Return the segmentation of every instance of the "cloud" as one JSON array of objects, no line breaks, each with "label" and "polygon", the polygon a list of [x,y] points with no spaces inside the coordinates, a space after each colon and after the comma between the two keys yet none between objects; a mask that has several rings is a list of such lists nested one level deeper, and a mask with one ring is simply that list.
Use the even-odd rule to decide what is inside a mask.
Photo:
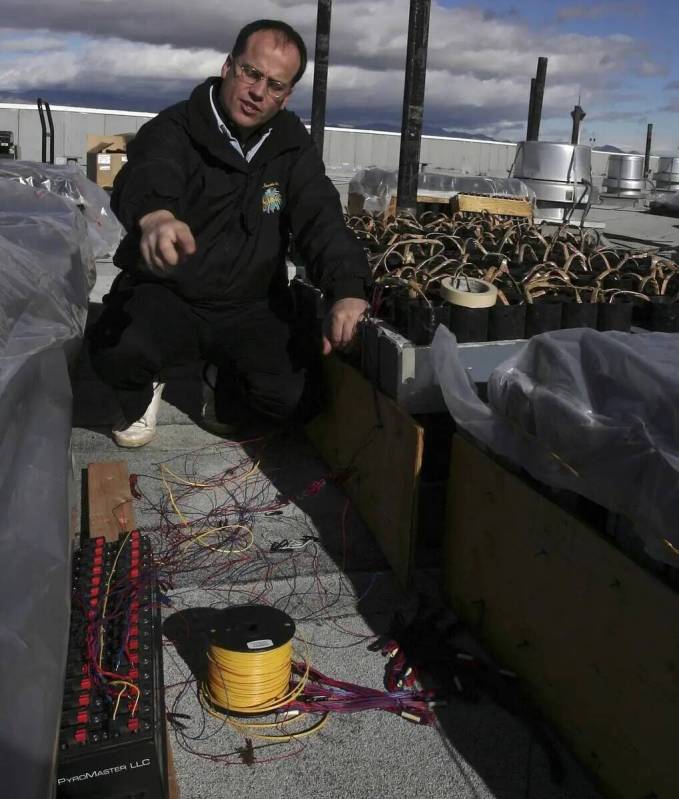
[{"label": "cloud", "polygon": [[[39,17],[43,29],[35,29],[36,1],[3,0],[4,19],[12,19],[14,30],[0,32],[0,86],[9,95],[47,94],[96,97],[101,107],[125,107],[127,97],[136,110],[156,110],[185,97],[192,86],[209,74],[216,74],[239,28],[256,17],[282,18],[300,30],[313,56],[317,0],[252,0],[247,4],[225,3],[221,0],[143,0],[90,0],[84,11],[81,0],[41,0]],[[608,110],[615,93],[625,88],[628,76],[655,77],[667,71],[644,42],[626,35],[594,35],[533,28],[518,12],[490,14],[470,6],[448,8],[434,2],[431,12],[424,120],[431,124],[500,136],[506,130],[524,131],[530,83],[539,55],[549,56],[543,119],[566,120],[580,93],[585,111]],[[389,120],[400,122],[409,6],[402,0],[344,0],[333,7],[328,88],[328,119],[351,122]],[[312,65],[293,95],[293,107],[306,116],[310,109]],[[633,7],[639,4],[595,3],[591,8]]]},{"label": "cloud", "polygon": [[674,91],[679,90],[679,80],[674,80],[667,83],[664,88],[669,91]]},{"label": "cloud", "polygon": [[0,29],[0,50],[3,54],[12,53],[59,50],[63,48],[63,38],[59,36],[49,35],[38,35],[26,34],[8,29]]},{"label": "cloud", "polygon": [[591,113],[588,124],[592,124],[598,122],[628,122],[643,123],[649,118],[650,110],[633,111],[617,110]]},{"label": "cloud", "polygon": [[679,113],[679,98],[676,98],[660,108],[660,111],[664,112],[673,113]]},{"label": "cloud", "polygon": [[641,2],[599,2],[601,3],[577,4],[563,7],[557,11],[556,16],[558,21],[563,22],[578,19],[592,19],[623,14],[639,15],[643,13],[645,9],[645,4]]},{"label": "cloud", "polygon": [[637,74],[643,77],[652,77],[664,75],[668,73],[669,69],[667,65],[658,63],[644,58],[639,64],[637,70]]}]

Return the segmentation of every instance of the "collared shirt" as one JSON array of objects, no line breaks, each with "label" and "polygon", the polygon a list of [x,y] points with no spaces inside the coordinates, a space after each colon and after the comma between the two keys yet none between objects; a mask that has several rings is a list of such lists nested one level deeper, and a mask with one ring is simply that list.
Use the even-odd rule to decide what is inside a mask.
[{"label": "collared shirt", "polygon": [[272,127],[265,131],[258,140],[245,153],[237,138],[233,135],[221,117],[214,102],[213,91],[214,86],[210,86],[210,91],[209,95],[211,107],[213,112],[220,132],[226,136],[229,142],[240,155],[248,162],[252,160],[259,149],[272,131]]}]

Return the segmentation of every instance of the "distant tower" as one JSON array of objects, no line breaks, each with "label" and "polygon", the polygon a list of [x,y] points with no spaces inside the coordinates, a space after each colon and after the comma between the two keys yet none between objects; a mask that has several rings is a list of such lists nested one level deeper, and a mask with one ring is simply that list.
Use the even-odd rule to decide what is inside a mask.
[{"label": "distant tower", "polygon": [[580,125],[586,114],[580,105],[580,98],[578,98],[578,104],[574,106],[574,107],[570,114],[573,120],[571,143],[576,145],[579,143]]}]

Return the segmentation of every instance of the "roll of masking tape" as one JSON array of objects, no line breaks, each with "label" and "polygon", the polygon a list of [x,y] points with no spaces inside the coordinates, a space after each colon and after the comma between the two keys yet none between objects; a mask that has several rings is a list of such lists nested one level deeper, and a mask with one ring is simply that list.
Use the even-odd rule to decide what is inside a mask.
[{"label": "roll of masking tape", "polygon": [[440,289],[441,297],[451,304],[468,308],[487,308],[493,306],[497,299],[497,287],[481,279],[462,276],[460,277],[447,277],[442,279]]}]

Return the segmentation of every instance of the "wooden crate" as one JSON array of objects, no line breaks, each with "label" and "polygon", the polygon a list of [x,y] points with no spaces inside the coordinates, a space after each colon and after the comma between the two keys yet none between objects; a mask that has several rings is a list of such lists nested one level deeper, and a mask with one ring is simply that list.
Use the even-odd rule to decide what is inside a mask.
[{"label": "wooden crate", "polygon": [[[438,192],[418,192],[417,201],[419,210],[425,210],[430,206],[438,207],[446,211],[476,213],[486,212],[496,215],[520,217],[533,220],[533,204],[529,199],[519,198],[491,197],[485,195],[457,194],[451,192],[442,191]],[[363,214],[363,204],[365,199],[362,194],[350,193],[348,197],[347,211],[350,216]],[[394,193],[390,199],[383,216],[386,221],[396,215],[396,196]]]},{"label": "wooden crate", "polygon": [[323,411],[306,427],[309,438],[329,466],[336,472],[347,470],[347,477],[343,485],[359,513],[375,536],[386,558],[403,585],[407,585],[412,575],[418,511],[417,499],[424,440],[423,429],[392,400],[382,394],[354,368],[335,356],[330,356],[324,360],[324,376],[327,400]]},{"label": "wooden crate", "polygon": [[522,217],[533,220],[533,205],[530,200],[522,198],[488,197],[483,195],[459,194],[450,199],[450,207],[452,212],[458,212],[481,213],[485,211],[494,215]]},{"label": "wooden crate", "polygon": [[606,795],[618,799],[675,799],[679,794],[679,775],[675,762],[679,728],[679,595],[629,559],[601,535],[459,436],[453,440],[444,549],[447,591],[456,611],[477,630],[499,661],[520,674],[532,696],[574,751],[598,778]]}]

